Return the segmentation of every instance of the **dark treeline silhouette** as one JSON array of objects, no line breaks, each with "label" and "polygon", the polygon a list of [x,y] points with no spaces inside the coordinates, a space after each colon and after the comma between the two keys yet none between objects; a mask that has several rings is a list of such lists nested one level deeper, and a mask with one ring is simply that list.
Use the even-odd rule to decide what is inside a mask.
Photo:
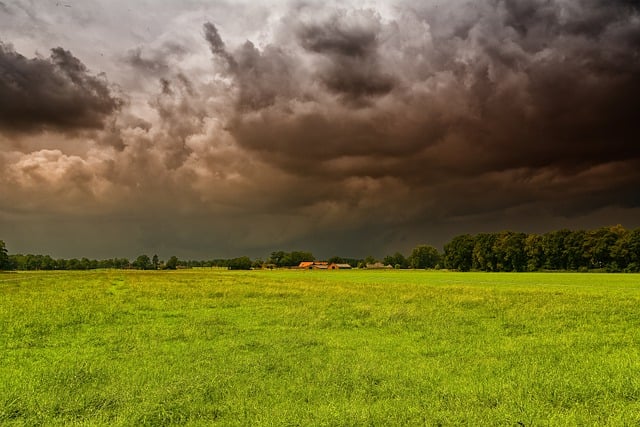
[{"label": "dark treeline silhouette", "polygon": [[463,271],[477,270],[482,271],[529,271],[552,270],[586,271],[595,270],[614,272],[640,272],[640,229],[628,230],[618,225],[591,230],[579,230],[573,231],[565,229],[541,234],[528,234],[509,231],[472,235],[468,234],[457,236],[444,246],[443,267]]},{"label": "dark treeline silhouette", "polygon": [[249,257],[242,257],[229,259],[199,260],[181,260],[174,256],[165,261],[160,260],[156,254],[151,258],[147,255],[141,255],[132,261],[126,258],[115,258],[99,260],[85,258],[61,259],[55,259],[48,255],[18,254],[7,254],[4,243],[0,240],[0,270],[78,270],[111,269],[168,270],[173,270],[181,268],[208,267],[215,267],[231,269],[249,269],[256,266]]},{"label": "dark treeline silhouette", "polygon": [[[421,269],[442,268],[463,271],[540,271],[545,270],[631,272],[640,272],[640,229],[628,230],[619,225],[591,230],[570,230],[566,229],[540,234],[531,234],[509,231],[495,233],[467,234],[456,236],[444,246],[444,253],[439,253],[435,246],[419,245],[406,257],[398,252],[383,258],[381,265],[402,269],[407,268]],[[260,258],[253,260],[246,256],[228,259],[199,260],[180,260],[174,256],[165,261],[160,260],[157,255],[150,256],[142,254],[132,261],[125,258],[115,258],[102,260],[80,259],[54,259],[48,255],[8,254],[4,242],[0,239],[0,270],[84,270],[109,268],[150,270],[207,267],[214,267],[241,270],[256,268],[285,268],[298,266],[301,262],[317,260],[311,252],[301,251],[274,251],[265,262]],[[370,255],[363,259],[334,256],[328,259],[328,263],[345,264],[360,268],[381,263]]]}]

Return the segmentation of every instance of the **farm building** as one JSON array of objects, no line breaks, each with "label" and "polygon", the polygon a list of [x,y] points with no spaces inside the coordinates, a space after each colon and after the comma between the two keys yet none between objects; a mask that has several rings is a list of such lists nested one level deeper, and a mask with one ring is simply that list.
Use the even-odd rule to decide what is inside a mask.
[{"label": "farm building", "polygon": [[352,267],[350,264],[342,263],[333,263],[328,266],[329,271],[330,270],[345,269],[352,269]]},{"label": "farm building", "polygon": [[329,264],[328,262],[322,261],[308,261],[306,262],[301,262],[297,268],[301,269],[324,270],[352,269],[352,266],[350,264],[342,263],[333,263]]},{"label": "farm building", "polygon": [[380,262],[375,262],[377,263],[366,264],[366,268],[369,269],[391,269],[394,268],[390,265],[384,265],[384,264]]},{"label": "farm building", "polygon": [[310,261],[306,262],[301,262],[298,267],[300,269],[328,269],[328,264],[327,262],[317,261]]}]

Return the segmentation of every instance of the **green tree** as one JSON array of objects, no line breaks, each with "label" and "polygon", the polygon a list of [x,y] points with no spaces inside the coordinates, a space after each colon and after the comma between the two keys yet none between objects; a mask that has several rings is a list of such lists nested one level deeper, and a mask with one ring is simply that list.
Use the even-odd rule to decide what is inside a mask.
[{"label": "green tree", "polygon": [[146,255],[141,255],[136,258],[136,259],[132,264],[134,268],[140,269],[143,270],[148,270],[152,268],[152,263],[150,258]]},{"label": "green tree", "polygon": [[527,261],[524,249],[526,236],[524,233],[518,233],[510,231],[506,231],[498,234],[497,238],[495,242],[493,251],[496,258],[496,271],[523,271],[526,269]]},{"label": "green tree", "polygon": [[268,261],[271,264],[273,264],[278,267],[282,267],[286,253],[283,251],[276,251],[272,252],[270,257]]},{"label": "green tree", "polygon": [[408,259],[409,264],[411,268],[419,269],[434,268],[439,263],[440,259],[440,255],[438,251],[435,247],[427,245],[420,245],[413,249],[411,254]]},{"label": "green tree", "polygon": [[228,265],[228,269],[231,270],[250,270],[252,266],[252,262],[250,258],[245,256],[241,257],[235,258],[229,260]]},{"label": "green tree", "polygon": [[399,252],[397,252],[392,255],[386,256],[383,260],[383,264],[388,265],[394,266],[396,268],[409,268],[409,262],[405,256]]},{"label": "green tree", "polygon": [[315,257],[311,252],[301,251],[294,251],[289,254],[289,260],[287,266],[298,266],[301,262],[310,261],[315,261]]},{"label": "green tree", "polygon": [[7,249],[4,241],[0,240],[0,270],[7,270],[11,269],[11,264]]},{"label": "green tree", "polygon": [[154,254],[152,258],[152,263],[154,271],[155,270],[157,270],[159,265],[159,258],[157,254]]},{"label": "green tree", "polygon": [[364,263],[365,267],[366,265],[375,264],[377,261],[373,256],[369,255],[364,259]]},{"label": "green tree", "polygon": [[584,248],[585,248],[586,232],[582,230],[577,230],[565,235],[563,244],[564,250],[564,255],[563,257],[566,261],[566,268],[569,270],[578,270],[588,267],[588,259],[585,255]]},{"label": "green tree", "polygon": [[446,268],[464,271],[469,271],[472,267],[472,262],[473,250],[475,243],[473,236],[466,234],[454,237],[451,242],[447,243],[444,247],[444,264]]},{"label": "green tree", "polygon": [[526,238],[524,243],[524,247],[525,255],[527,259],[527,271],[537,271],[543,267],[544,263],[544,251],[542,245],[542,236],[535,234],[529,234]]},{"label": "green tree", "polygon": [[496,271],[497,268],[496,263],[496,255],[494,249],[498,235],[490,233],[482,233],[474,236],[474,245],[472,255],[472,268],[483,271]]},{"label": "green tree", "polygon": [[542,240],[542,245],[544,253],[545,262],[544,267],[553,270],[560,270],[567,269],[567,264],[565,248],[565,240],[572,232],[566,229],[561,229],[563,230],[554,231],[544,234]]},{"label": "green tree", "polygon": [[603,268],[607,268],[617,270],[617,266],[613,266],[612,249],[615,247],[618,240],[623,234],[623,228],[620,225],[612,227],[604,227],[596,230],[592,230],[587,233],[585,240],[585,255],[589,261],[590,267],[598,269]]},{"label": "green tree", "polygon": [[177,257],[175,256],[171,256],[167,261],[165,265],[165,269],[174,270],[177,268],[178,262],[179,261]]},{"label": "green tree", "polygon": [[640,272],[640,228],[629,231],[627,238],[628,262],[625,268],[625,271],[630,272]]}]

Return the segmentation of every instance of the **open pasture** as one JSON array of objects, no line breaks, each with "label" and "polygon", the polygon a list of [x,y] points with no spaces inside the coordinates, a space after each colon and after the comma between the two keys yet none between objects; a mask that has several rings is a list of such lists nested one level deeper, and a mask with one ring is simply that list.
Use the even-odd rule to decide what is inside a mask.
[{"label": "open pasture", "polygon": [[640,421],[640,275],[619,274],[519,273],[462,273],[415,271],[258,271],[190,270],[167,272],[105,270],[88,272],[41,272],[0,274],[0,424],[7,425],[328,425],[637,425]]}]

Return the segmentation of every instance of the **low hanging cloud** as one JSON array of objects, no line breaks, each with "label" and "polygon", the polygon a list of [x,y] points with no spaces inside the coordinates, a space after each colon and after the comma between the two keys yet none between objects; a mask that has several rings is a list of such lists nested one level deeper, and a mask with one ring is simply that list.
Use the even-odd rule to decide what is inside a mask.
[{"label": "low hanging cloud", "polygon": [[0,42],[0,119],[0,130],[11,131],[32,132],[50,128],[63,131],[67,130],[101,128],[106,118],[116,112],[123,102],[113,94],[105,78],[91,74],[83,63],[68,51],[60,47],[52,49],[49,59],[37,57],[29,59],[16,52],[11,46]]}]

